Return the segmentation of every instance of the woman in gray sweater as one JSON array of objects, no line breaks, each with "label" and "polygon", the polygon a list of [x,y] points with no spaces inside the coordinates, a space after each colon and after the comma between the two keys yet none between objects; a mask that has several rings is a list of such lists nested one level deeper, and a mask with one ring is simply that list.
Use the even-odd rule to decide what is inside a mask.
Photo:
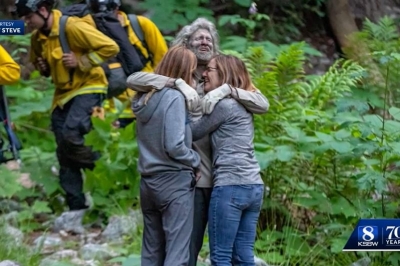
[{"label": "woman in gray sweater", "polygon": [[[210,134],[212,147],[213,179],[214,186],[210,200],[208,227],[209,233],[210,255],[212,264],[217,266],[228,265],[255,265],[253,252],[258,219],[263,199],[264,184],[260,175],[260,168],[255,156],[253,141],[254,134],[253,115],[238,102],[231,98],[225,98],[219,101],[210,115],[204,115],[201,119],[190,122],[194,141]],[[224,84],[231,89],[238,88],[249,90],[255,90],[249,74],[244,63],[236,57],[228,55],[217,55],[209,63],[203,75],[205,82],[204,89],[206,93]]]},{"label": "woman in gray sweater", "polygon": [[[200,164],[200,156],[192,148],[192,135],[188,121],[188,113],[186,109],[184,96],[178,90],[167,88],[162,90],[145,93],[138,93],[133,100],[132,107],[137,119],[136,126],[137,140],[139,151],[138,169],[141,175],[140,188],[140,202],[144,220],[144,226],[141,265],[152,266],[187,266],[189,261],[189,246],[193,223],[194,188],[196,183],[194,171]],[[196,56],[186,48],[179,45],[170,49],[163,58],[154,73],[182,80],[189,84],[193,84],[192,79],[193,72],[196,68],[197,62]]]}]

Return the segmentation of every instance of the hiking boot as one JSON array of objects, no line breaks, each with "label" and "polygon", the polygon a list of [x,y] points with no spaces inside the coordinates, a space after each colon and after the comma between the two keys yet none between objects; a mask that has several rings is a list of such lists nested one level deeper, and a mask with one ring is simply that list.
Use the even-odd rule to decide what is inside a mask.
[{"label": "hiking boot", "polygon": [[85,231],[84,226],[83,228],[82,222],[86,209],[81,209],[83,210],[78,210],[63,212],[60,216],[55,219],[53,229],[58,232],[62,230],[66,232],[68,232],[76,234],[83,234]]}]

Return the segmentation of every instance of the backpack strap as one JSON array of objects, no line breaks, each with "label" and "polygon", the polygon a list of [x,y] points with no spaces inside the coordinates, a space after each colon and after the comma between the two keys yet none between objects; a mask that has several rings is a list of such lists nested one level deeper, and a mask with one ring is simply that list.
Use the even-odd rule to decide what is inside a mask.
[{"label": "backpack strap", "polygon": [[132,28],[135,33],[139,39],[143,44],[144,41],[144,35],[141,27],[138,20],[137,16],[134,14],[129,14],[128,17]]},{"label": "backpack strap", "polygon": [[[66,35],[66,30],[65,32],[66,26],[67,21],[69,17],[70,16],[64,15],[62,16],[61,17],[59,23],[59,39],[60,43],[63,53],[69,53],[71,52],[70,49]],[[74,69],[70,69],[69,74],[69,83],[72,84]]]},{"label": "backpack strap", "polygon": [[69,17],[65,15],[64,15],[62,16],[61,16],[59,24],[59,39],[60,43],[63,53],[70,53],[70,50],[66,36],[66,31],[65,33],[66,25],[67,21]]},{"label": "backpack strap", "polygon": [[149,61],[153,62],[152,57],[152,55],[149,50],[147,44],[145,40],[143,31],[138,20],[137,16],[134,14],[128,14],[128,17],[132,28],[134,32],[144,47],[147,51],[148,55],[148,59],[147,57],[146,60],[151,60]]}]

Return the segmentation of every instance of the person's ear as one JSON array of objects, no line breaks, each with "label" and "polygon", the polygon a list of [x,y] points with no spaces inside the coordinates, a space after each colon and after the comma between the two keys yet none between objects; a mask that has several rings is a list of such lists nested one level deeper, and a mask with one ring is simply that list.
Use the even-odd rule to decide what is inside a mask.
[{"label": "person's ear", "polygon": [[47,18],[49,14],[49,12],[46,8],[46,7],[43,6],[39,8],[38,11],[43,17]]}]

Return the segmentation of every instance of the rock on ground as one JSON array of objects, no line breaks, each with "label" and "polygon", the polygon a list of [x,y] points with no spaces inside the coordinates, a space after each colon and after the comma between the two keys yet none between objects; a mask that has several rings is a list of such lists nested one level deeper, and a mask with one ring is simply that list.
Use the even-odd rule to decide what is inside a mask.
[{"label": "rock on ground", "polygon": [[67,232],[71,232],[77,234],[83,234],[85,231],[84,226],[83,228],[82,221],[86,210],[79,210],[75,211],[68,211],[63,213],[54,221],[54,225],[53,230],[57,232],[58,232],[62,230]]},{"label": "rock on ground", "polygon": [[365,257],[363,258],[362,258],[359,260],[351,264],[350,266],[369,266],[371,263],[371,259],[369,257]]},{"label": "rock on ground", "polygon": [[0,262],[0,266],[21,266],[21,265],[12,261],[8,260]]},{"label": "rock on ground", "polygon": [[80,250],[81,257],[85,260],[107,260],[112,258],[118,256],[114,251],[110,249],[110,247],[106,244],[101,245],[99,244],[87,244],[83,246],[82,246]]},{"label": "rock on ground", "polygon": [[109,222],[102,234],[102,237],[107,241],[115,241],[120,240],[124,235],[128,235],[134,233],[137,229],[138,225],[142,224],[142,215],[140,211],[130,211],[129,215],[121,216],[114,216],[110,217]]}]

